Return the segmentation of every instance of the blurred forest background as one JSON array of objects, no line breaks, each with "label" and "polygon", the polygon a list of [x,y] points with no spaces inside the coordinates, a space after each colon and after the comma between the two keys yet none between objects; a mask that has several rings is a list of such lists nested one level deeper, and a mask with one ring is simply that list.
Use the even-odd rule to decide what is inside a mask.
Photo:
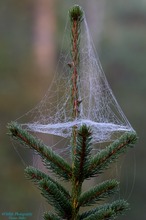
[{"label": "blurred forest background", "polygon": [[68,9],[75,3],[80,4],[84,9],[91,34],[96,47],[105,73],[113,91],[118,101],[129,121],[137,132],[139,137],[139,141],[135,149],[129,151],[121,165],[120,182],[121,180],[121,196],[128,200],[131,205],[131,210],[125,214],[128,215],[118,218],[121,220],[146,220],[146,137],[145,133],[146,127],[146,118],[145,114],[146,102],[146,0],[87,0],[70,1],[64,0],[0,0],[0,104],[0,217],[2,212],[33,212],[33,220],[40,219],[38,212],[43,208],[40,204],[41,197],[31,182],[26,180],[23,173],[24,166],[14,148],[8,136],[6,127],[7,123],[18,118],[37,104],[48,88],[56,66],[59,52],[60,41],[63,34],[67,16]]}]

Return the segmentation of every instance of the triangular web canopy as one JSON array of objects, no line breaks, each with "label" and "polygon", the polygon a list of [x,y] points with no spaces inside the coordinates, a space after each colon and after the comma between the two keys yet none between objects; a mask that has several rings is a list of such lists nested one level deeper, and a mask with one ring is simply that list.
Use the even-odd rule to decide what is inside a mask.
[{"label": "triangular web canopy", "polygon": [[89,32],[85,17],[84,18],[81,23],[80,34],[80,38],[78,48],[79,64],[77,68],[78,75],[77,80],[78,96],[80,103],[79,112],[79,116],[75,118],[73,117],[72,96],[73,82],[72,70],[73,66],[72,59],[70,34],[72,30],[70,22],[67,22],[63,40],[62,48],[56,73],[53,81],[47,93],[38,106],[30,112],[32,120],[22,125],[29,130],[35,132],[57,135],[66,138],[70,138],[73,126],[79,127],[83,124],[87,124],[91,127],[93,140],[94,143],[105,142],[117,139],[115,134],[133,130],[117,102],[107,81],[96,53],[95,52],[94,47]]}]

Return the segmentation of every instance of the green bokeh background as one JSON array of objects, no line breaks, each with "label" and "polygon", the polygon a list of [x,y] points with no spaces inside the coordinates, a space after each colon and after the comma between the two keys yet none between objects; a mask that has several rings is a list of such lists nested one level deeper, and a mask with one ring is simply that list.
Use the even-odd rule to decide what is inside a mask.
[{"label": "green bokeh background", "polygon": [[[56,38],[60,38],[63,33],[67,12],[70,7],[76,3],[80,4],[84,9],[87,15],[87,19],[93,40],[96,47],[105,73],[114,93],[126,116],[138,134],[139,140],[136,148],[128,153],[124,162],[121,166],[121,195],[127,199],[131,205],[131,209],[126,216],[120,217],[121,220],[146,220],[146,186],[146,174],[145,170],[146,164],[146,137],[145,133],[146,127],[146,118],[145,114],[146,104],[146,0],[129,0],[125,1],[119,0],[103,0],[104,4],[104,15],[102,18],[102,27],[99,35],[97,35],[99,24],[95,18],[99,18],[93,14],[100,11],[95,9],[100,5],[98,0],[84,0],[76,1],[54,0],[55,4],[56,23],[56,27],[58,31]],[[7,123],[19,117],[38,103],[41,97],[45,93],[50,82],[50,77],[45,74],[39,74],[35,66],[33,52],[33,32],[34,18],[33,14],[36,1],[30,0],[0,0],[0,217],[2,212],[13,212],[17,211],[24,212],[32,212],[34,216],[30,219],[41,219],[38,213],[45,209],[41,205],[41,197],[38,191],[30,182],[25,179],[23,172],[24,166],[17,154],[9,137],[6,135],[7,131],[6,127]]]}]

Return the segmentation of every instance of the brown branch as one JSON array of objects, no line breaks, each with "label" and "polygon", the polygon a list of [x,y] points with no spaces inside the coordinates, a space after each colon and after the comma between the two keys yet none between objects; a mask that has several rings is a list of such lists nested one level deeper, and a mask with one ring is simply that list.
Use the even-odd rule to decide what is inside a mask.
[{"label": "brown branch", "polygon": [[79,24],[77,20],[75,20],[73,21],[72,30],[72,40],[73,38],[72,47],[72,60],[73,58],[72,62],[73,66],[72,81],[72,100],[73,104],[72,102],[73,108],[73,117],[75,120],[78,116],[80,111],[79,110],[79,105],[80,103],[78,99],[78,84],[77,86],[78,78],[78,74],[77,70],[78,62],[79,61],[78,58],[79,54],[77,53],[79,53],[78,48],[79,32]]}]

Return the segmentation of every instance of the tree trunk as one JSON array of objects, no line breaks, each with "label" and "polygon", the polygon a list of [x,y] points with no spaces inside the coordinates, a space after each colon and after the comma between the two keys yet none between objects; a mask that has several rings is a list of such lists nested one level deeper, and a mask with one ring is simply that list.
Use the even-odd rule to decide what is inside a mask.
[{"label": "tree trunk", "polygon": [[35,62],[40,74],[47,74],[53,70],[54,68],[56,55],[55,40],[56,23],[55,6],[56,0],[36,0],[35,5],[34,24],[34,48]]}]

